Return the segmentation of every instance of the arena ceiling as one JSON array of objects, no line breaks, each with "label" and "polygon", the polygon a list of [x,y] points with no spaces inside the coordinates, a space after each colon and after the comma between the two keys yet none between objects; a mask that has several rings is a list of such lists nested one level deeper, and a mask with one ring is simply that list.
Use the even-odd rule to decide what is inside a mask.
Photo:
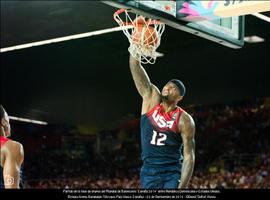
[{"label": "arena ceiling", "polygon": [[[51,123],[91,124],[99,126],[117,121],[131,114],[139,116],[141,103],[141,99],[137,93],[129,71],[127,50],[129,43],[122,32],[115,32],[97,36],[3,53],[1,53],[1,102],[11,115],[47,121]],[[261,97],[270,95],[270,78],[270,24],[249,14],[246,18],[246,36],[256,35],[264,38],[265,42],[253,44],[246,43],[242,49],[231,49],[167,26],[158,51],[165,55],[157,59],[156,65],[149,65],[145,67],[153,83],[160,88],[171,78],[181,78],[186,85],[187,94],[182,103],[183,106],[191,104],[209,104]],[[104,29],[118,26],[111,17],[116,9],[97,1],[1,1],[1,48],[16,45],[75,34]],[[270,16],[269,11],[263,14]]]}]

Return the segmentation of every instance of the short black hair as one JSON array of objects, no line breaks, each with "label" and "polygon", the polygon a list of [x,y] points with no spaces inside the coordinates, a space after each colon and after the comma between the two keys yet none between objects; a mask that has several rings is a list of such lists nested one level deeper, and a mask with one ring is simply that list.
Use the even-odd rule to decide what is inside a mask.
[{"label": "short black hair", "polygon": [[4,118],[5,111],[2,105],[0,103],[0,111],[1,109],[0,115],[1,119]]},{"label": "short black hair", "polygon": [[177,87],[181,96],[184,96],[186,92],[186,90],[185,86],[182,81],[181,81],[178,79],[172,79],[168,82],[170,82],[174,83]]}]

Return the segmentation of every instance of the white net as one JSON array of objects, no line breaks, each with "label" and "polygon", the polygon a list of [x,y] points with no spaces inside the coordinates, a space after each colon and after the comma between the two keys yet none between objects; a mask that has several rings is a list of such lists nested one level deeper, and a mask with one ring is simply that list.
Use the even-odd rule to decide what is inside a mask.
[{"label": "white net", "polygon": [[123,9],[121,9],[114,13],[114,18],[117,23],[122,27],[127,27],[122,30],[127,37],[130,43],[130,47],[128,49],[131,55],[137,60],[144,64],[150,63],[154,65],[157,55],[156,49],[160,46],[161,36],[165,29],[165,24],[160,22],[159,20],[153,20],[149,18],[148,19],[140,15],[136,14],[133,21],[128,11]]}]

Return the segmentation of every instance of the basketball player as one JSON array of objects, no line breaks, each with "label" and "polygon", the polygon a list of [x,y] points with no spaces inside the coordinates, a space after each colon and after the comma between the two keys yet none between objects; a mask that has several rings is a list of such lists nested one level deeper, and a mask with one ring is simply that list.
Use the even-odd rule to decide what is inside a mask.
[{"label": "basketball player", "polygon": [[19,143],[11,140],[7,138],[11,135],[11,131],[9,122],[9,118],[7,114],[2,105],[0,105],[1,116],[0,137],[1,160],[0,173],[0,188],[20,188],[20,171],[21,165],[24,159],[24,155],[23,146]]},{"label": "basketball player", "polygon": [[142,188],[172,189],[181,188],[187,188],[193,172],[195,157],[195,142],[194,138],[195,132],[195,125],[193,119],[190,115],[177,105],[182,99],[185,94],[185,86],[180,80],[174,79],[170,80],[163,88],[161,94],[157,87],[151,83],[147,73],[138,61],[130,55],[130,70],[137,89],[143,100],[141,114],[141,136],[142,158],[143,164],[140,175],[141,184]]}]

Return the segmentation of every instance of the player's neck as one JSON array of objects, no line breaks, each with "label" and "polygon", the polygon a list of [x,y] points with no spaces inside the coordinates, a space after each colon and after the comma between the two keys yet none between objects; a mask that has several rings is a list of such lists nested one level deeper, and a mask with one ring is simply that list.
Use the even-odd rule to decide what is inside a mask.
[{"label": "player's neck", "polygon": [[173,104],[170,104],[163,102],[160,104],[163,106],[164,112],[168,113],[176,109],[177,105]]}]

